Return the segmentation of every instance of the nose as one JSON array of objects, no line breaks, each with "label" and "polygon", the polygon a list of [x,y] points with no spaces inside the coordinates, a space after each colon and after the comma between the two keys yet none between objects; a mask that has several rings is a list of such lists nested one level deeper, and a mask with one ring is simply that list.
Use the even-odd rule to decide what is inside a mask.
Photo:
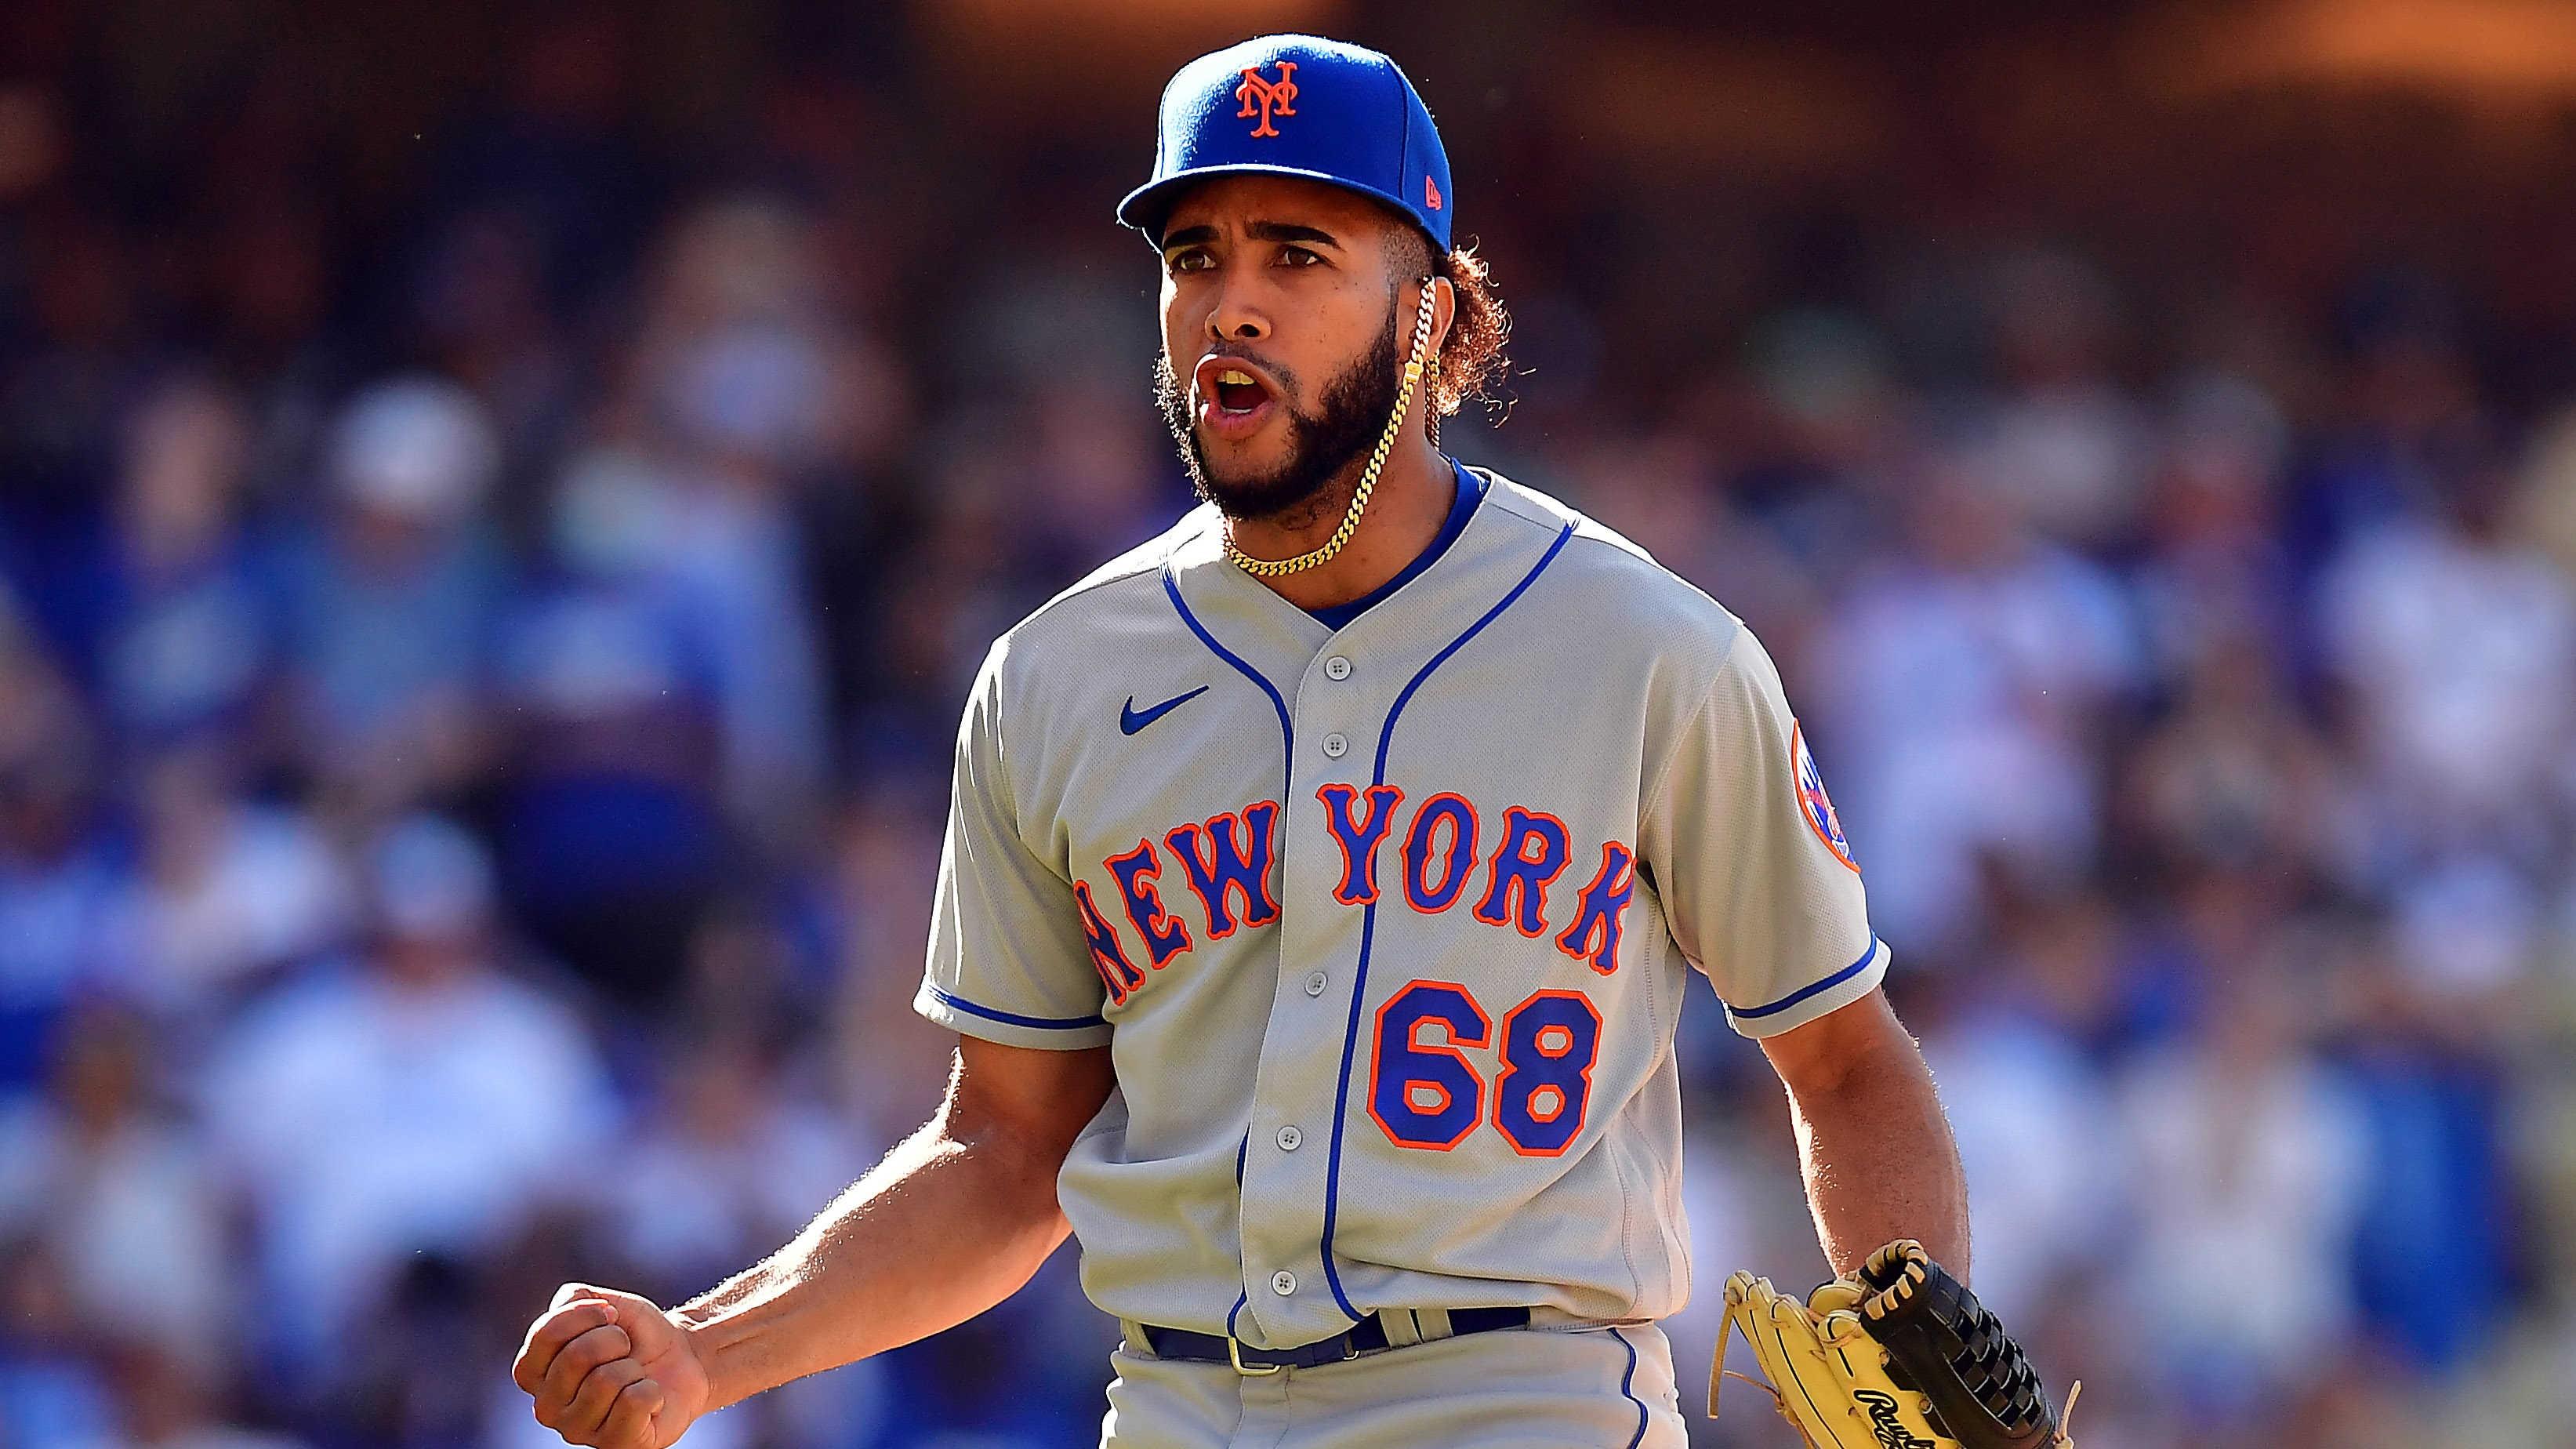
[{"label": "nose", "polygon": [[1218,342],[1257,342],[1271,335],[1272,325],[1255,300],[1252,288],[1230,284],[1222,287],[1207,317],[1209,339]]}]

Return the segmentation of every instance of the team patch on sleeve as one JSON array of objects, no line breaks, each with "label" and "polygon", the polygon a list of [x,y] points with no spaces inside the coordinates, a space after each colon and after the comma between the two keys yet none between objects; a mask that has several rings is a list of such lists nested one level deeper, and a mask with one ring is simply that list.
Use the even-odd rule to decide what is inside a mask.
[{"label": "team patch on sleeve", "polygon": [[1802,726],[1793,721],[1791,748],[1791,763],[1800,809],[1810,828],[1845,866],[1857,872],[1859,868],[1840,824],[1838,815],[1822,781],[1820,772],[1804,740]]}]

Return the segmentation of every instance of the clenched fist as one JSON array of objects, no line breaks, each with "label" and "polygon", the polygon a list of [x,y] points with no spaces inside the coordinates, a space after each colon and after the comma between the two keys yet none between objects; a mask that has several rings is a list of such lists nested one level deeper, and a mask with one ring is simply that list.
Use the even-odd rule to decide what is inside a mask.
[{"label": "clenched fist", "polygon": [[690,1339],[666,1313],[650,1301],[628,1293],[568,1283],[557,1291],[549,1310],[533,1323],[513,1367],[514,1382],[533,1397],[535,1418],[574,1445],[602,1449],[668,1449],[705,1410],[710,1393],[707,1373]]}]

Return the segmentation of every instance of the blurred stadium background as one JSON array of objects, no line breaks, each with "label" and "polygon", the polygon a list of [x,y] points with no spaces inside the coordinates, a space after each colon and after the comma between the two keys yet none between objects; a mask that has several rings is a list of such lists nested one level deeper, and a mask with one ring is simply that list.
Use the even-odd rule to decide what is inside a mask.
[{"label": "blurred stadium background", "polygon": [[[1108,211],[1146,164],[1159,81],[1188,55],[1262,29],[1320,28],[1390,48],[1425,89],[1457,158],[1457,200],[1520,322],[1509,414],[1449,441],[1620,526],[1745,615],[1779,654],[1866,868],[1900,1003],[1939,1069],[1976,1193],[1977,1280],[2058,1382],[2082,1374],[2085,1446],[2564,1446],[2576,1413],[2576,241],[2576,5],[2519,0],[1923,5],[984,1],[377,5],[308,0],[17,0],[0,7],[0,1444],[12,1449],[434,1449],[548,1444],[505,1375],[524,1322],[570,1276],[683,1298],[776,1243],[934,1104],[948,1042],[909,1012],[962,686],[994,632],[1188,501],[1147,396],[1153,266]],[[1080,1300],[1065,1254],[1011,1304],[949,1335],[710,1420],[690,1446],[1047,1446],[1092,1442],[1111,1329]],[[1705,997],[1684,1024],[1699,1266],[1820,1277],[1774,1082]],[[1748,1389],[1705,1445],[1786,1444]],[[1705,1301],[1672,1326],[1689,1386],[1712,1338]]]}]

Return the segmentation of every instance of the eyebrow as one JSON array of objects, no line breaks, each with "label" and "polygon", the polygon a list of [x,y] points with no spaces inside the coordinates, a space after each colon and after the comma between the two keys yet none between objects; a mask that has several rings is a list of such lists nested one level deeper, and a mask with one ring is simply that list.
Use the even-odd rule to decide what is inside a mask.
[{"label": "eyebrow", "polygon": [[[1313,243],[1340,248],[1339,239],[1329,232],[1310,226],[1282,222],[1254,221],[1246,225],[1246,234],[1255,240],[1289,243]],[[1161,247],[1164,251],[1216,241],[1221,234],[1215,225],[1198,225],[1175,231],[1162,238]]]}]

